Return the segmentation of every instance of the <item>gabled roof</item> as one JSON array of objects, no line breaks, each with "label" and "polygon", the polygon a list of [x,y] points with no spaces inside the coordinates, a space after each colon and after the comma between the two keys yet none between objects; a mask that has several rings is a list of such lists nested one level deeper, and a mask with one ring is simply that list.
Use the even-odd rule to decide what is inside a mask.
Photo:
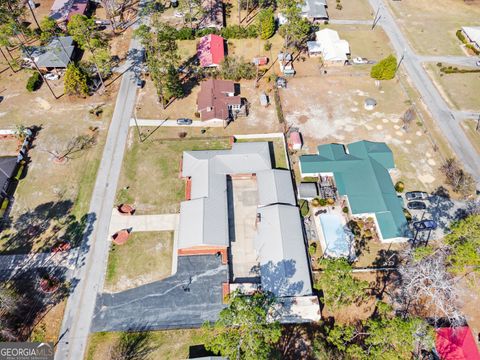
[{"label": "gabled roof", "polygon": [[225,56],[224,40],[221,36],[213,34],[209,34],[201,38],[199,43],[197,47],[197,56],[199,59],[201,67],[219,66]]},{"label": "gabled roof", "polygon": [[305,155],[300,157],[300,166],[302,174],[315,173],[333,173],[339,194],[347,196],[353,214],[375,213],[383,239],[409,236],[409,232],[401,201],[395,191],[388,169],[394,168],[393,154],[386,144],[366,141],[360,141],[349,145],[345,148],[342,144],[330,144],[318,146],[318,155]]},{"label": "gabled roof", "polygon": [[39,68],[66,68],[72,57],[75,47],[72,36],[67,36],[65,37],[60,37],[52,39],[50,43],[44,46],[32,47],[27,47],[24,51],[25,56],[29,58],[33,57],[36,63]]},{"label": "gabled roof", "polygon": [[337,31],[330,29],[323,29],[316,32],[316,41],[319,45],[324,59],[328,61],[345,61],[349,58],[347,56],[350,52],[349,43],[345,40],[340,39]]},{"label": "gabled roof", "polygon": [[229,118],[230,114],[228,106],[231,105],[241,105],[241,96],[228,96],[228,94],[235,94],[235,86],[234,81],[224,80],[209,79],[201,82],[201,89],[197,97],[197,108],[201,115],[201,120],[220,119],[225,120]]},{"label": "gabled roof", "polygon": [[18,161],[17,157],[11,157],[0,157],[0,190],[5,190],[5,189],[8,184],[10,179],[14,176],[14,171],[16,170]]},{"label": "gabled roof", "polygon": [[462,29],[466,35],[467,35],[470,40],[470,41],[475,42],[479,47],[480,45],[480,26],[476,26],[474,27],[462,27]]},{"label": "gabled roof", "polygon": [[328,15],[326,10],[326,6],[327,6],[326,0],[305,0],[304,4],[301,6],[301,10],[303,15],[309,17],[307,18],[322,19],[328,19]]},{"label": "gabled roof", "polygon": [[298,207],[277,204],[259,208],[257,211],[260,215],[260,219],[257,224],[257,232],[254,243],[260,259],[260,270],[263,289],[273,292],[278,297],[282,297],[310,295],[312,292],[301,221]]},{"label": "gabled roof", "polygon": [[470,329],[467,325],[463,327],[453,328],[448,327],[436,329],[436,351],[442,360],[480,360],[480,354]]},{"label": "gabled roof", "polygon": [[290,173],[288,170],[273,169],[259,172],[256,174],[257,178],[259,206],[263,206],[271,204],[283,204],[296,205],[296,201],[292,185],[292,181]]}]

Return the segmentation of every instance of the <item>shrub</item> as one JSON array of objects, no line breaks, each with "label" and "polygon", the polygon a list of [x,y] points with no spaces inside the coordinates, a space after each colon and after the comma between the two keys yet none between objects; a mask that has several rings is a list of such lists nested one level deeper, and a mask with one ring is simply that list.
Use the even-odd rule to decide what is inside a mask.
[{"label": "shrub", "polygon": [[266,51],[270,51],[272,47],[272,43],[268,41],[266,41],[266,43],[264,45],[264,50]]},{"label": "shrub", "polygon": [[462,32],[462,30],[457,30],[456,33],[457,38],[463,43],[466,43],[466,39]]},{"label": "shrub", "polygon": [[183,132],[179,132],[178,134],[179,138],[185,138],[187,136],[187,132],[181,131]]},{"label": "shrub", "polygon": [[371,70],[371,77],[378,80],[389,80],[394,78],[397,65],[397,60],[394,55],[390,55],[373,66]]},{"label": "shrub", "polygon": [[39,89],[43,82],[43,80],[41,76],[38,72],[34,72],[28,80],[27,83],[26,87],[27,91],[31,92],[35,91]]},{"label": "shrub", "polygon": [[336,8],[338,10],[342,10],[343,8],[343,6],[339,3],[337,3]]},{"label": "shrub", "polygon": [[328,202],[327,201],[326,199],[319,199],[319,202],[320,206],[326,206]]},{"label": "shrub", "polygon": [[309,245],[308,251],[311,257],[312,256],[315,254],[317,248],[317,244],[315,243],[313,243]]},{"label": "shrub", "polygon": [[326,201],[328,205],[333,205],[335,202],[333,198],[328,198]]},{"label": "shrub", "polygon": [[324,200],[322,199],[314,198],[311,202],[311,203],[313,207],[317,207],[321,205],[321,200]]},{"label": "shrub", "polygon": [[395,185],[395,190],[400,193],[404,191],[404,187],[405,187],[404,183],[402,181],[398,181]]},{"label": "shrub", "polygon": [[299,201],[300,212],[301,212],[302,217],[304,217],[308,216],[309,212],[309,208],[308,201],[302,199],[302,200]]},{"label": "shrub", "polygon": [[200,114],[198,111],[194,113],[195,118],[200,118]]},{"label": "shrub", "polygon": [[224,79],[238,81],[242,79],[250,80],[255,78],[256,70],[255,66],[251,62],[246,62],[241,58],[233,56],[226,56],[221,64],[221,75]]},{"label": "shrub", "polygon": [[342,211],[344,212],[342,213],[348,214],[349,210],[347,206],[343,207]]},{"label": "shrub", "polygon": [[195,34],[194,30],[188,27],[184,27],[176,31],[176,39],[179,40],[191,40],[195,38]]}]

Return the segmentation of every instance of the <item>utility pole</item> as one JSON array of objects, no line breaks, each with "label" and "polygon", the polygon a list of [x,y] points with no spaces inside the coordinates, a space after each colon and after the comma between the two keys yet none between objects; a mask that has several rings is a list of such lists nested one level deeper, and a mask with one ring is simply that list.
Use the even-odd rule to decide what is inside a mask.
[{"label": "utility pole", "polygon": [[480,132],[480,115],[479,115],[477,120],[476,131],[479,132]]},{"label": "utility pole", "polygon": [[374,29],[377,23],[380,18],[381,17],[378,17],[380,10],[381,5],[379,5],[376,12],[375,17],[374,17],[372,25],[371,30],[375,30]]},{"label": "utility pole", "polygon": [[30,0],[27,0],[27,4],[29,8],[35,22],[37,26],[37,28],[41,29],[40,28],[40,26],[38,22],[34,12],[30,3]]},{"label": "utility pole", "polygon": [[400,66],[404,59],[406,51],[406,48],[404,48],[404,50],[395,70],[395,76]]}]

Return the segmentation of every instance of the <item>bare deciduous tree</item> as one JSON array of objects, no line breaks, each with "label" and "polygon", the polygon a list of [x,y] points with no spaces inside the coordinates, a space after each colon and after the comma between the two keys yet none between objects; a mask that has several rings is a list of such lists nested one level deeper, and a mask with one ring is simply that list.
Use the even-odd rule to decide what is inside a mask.
[{"label": "bare deciduous tree", "polygon": [[403,122],[403,129],[407,132],[411,122],[411,121],[415,119],[415,109],[414,111],[413,107],[409,107],[402,116],[401,119]]},{"label": "bare deciduous tree", "polygon": [[454,191],[461,194],[465,197],[472,194],[475,188],[475,181],[473,177],[467,172],[463,169],[457,160],[453,158],[448,158],[445,162],[440,168],[440,169],[445,176],[445,180],[448,185],[452,186]]},{"label": "bare deciduous tree", "polygon": [[79,135],[72,138],[66,143],[57,143],[55,150],[45,150],[49,153],[55,157],[55,159],[62,161],[72,159],[76,156],[81,152],[89,149],[96,145],[96,133],[86,135]]},{"label": "bare deciduous tree", "polygon": [[446,256],[445,249],[439,249],[419,258],[415,256],[414,250],[409,250],[404,254],[405,260],[398,268],[399,273],[401,276],[396,298],[401,308],[405,313],[409,313],[413,309],[425,313],[421,315],[432,316],[436,323],[439,319],[447,319],[452,326],[457,326],[463,323],[464,320],[459,309],[459,296],[455,286],[455,279],[446,271],[445,264],[445,260]]}]

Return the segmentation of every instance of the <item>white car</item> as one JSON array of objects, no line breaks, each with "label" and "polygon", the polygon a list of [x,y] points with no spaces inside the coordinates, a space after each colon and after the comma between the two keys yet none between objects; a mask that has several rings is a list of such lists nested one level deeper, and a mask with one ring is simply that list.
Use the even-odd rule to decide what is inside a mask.
[{"label": "white car", "polygon": [[355,57],[354,59],[353,57],[353,63],[356,64],[366,64],[368,63],[368,59],[359,57]]},{"label": "white car", "polygon": [[480,60],[477,60],[476,62],[476,66],[480,67]]},{"label": "white car", "polygon": [[44,78],[48,80],[54,81],[60,79],[60,75],[52,73],[48,73],[44,75]]}]

